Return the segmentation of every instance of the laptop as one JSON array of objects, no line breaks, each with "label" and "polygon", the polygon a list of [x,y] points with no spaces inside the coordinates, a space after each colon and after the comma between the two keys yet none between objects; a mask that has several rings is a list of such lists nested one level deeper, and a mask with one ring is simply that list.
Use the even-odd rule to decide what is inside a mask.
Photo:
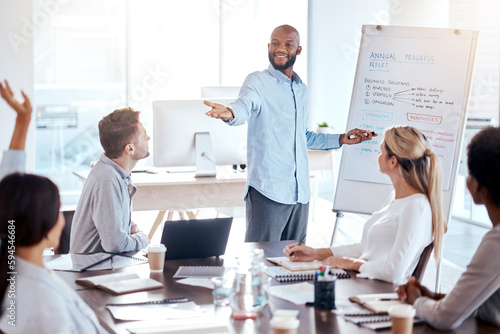
[{"label": "laptop", "polygon": [[224,255],[233,218],[228,218],[199,219],[168,221],[165,222],[161,241],[167,248],[165,260],[169,260],[195,258],[203,258]]}]

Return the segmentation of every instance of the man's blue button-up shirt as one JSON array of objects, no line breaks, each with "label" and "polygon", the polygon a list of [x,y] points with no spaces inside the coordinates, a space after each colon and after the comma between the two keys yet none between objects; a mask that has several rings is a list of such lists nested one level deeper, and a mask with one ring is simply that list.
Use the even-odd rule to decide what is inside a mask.
[{"label": "man's blue button-up shirt", "polygon": [[339,135],[312,132],[307,130],[308,114],[307,110],[308,102],[307,87],[296,73],[292,75],[293,81],[280,71],[274,69],[270,64],[267,70],[252,73],[246,79],[242,86],[238,99],[228,105],[233,111],[235,116],[229,125],[241,125],[248,121],[247,156],[248,169],[247,190],[250,185],[269,199],[284,204],[308,203],[310,198],[309,181],[309,171],[307,149],[328,150],[339,147]]}]

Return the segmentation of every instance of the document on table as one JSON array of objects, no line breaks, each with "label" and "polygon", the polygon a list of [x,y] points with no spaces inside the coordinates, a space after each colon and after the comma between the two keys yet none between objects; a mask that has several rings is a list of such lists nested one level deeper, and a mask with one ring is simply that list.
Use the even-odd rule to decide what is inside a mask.
[{"label": "document on table", "polygon": [[[99,261],[109,257],[113,254],[101,252],[102,253],[88,254],[64,254],[52,260],[46,262],[45,265],[48,269],[64,271],[80,271],[84,268]],[[117,269],[126,267],[131,265],[147,263],[147,260],[141,258],[128,256],[121,254],[116,254],[111,259],[88,269],[89,271],[94,270]]]},{"label": "document on table", "polygon": [[[217,319],[219,315],[224,315],[225,313],[223,309],[215,310],[214,306],[211,304],[209,305],[199,305],[199,316],[190,318],[178,319],[155,319],[130,323],[126,330],[133,334],[163,334],[167,333],[186,334],[196,334],[200,333],[213,334],[228,334],[233,332],[227,327],[226,320],[230,315],[230,310],[227,310],[227,317]],[[217,315],[216,312],[222,312]]]},{"label": "document on table", "polygon": [[[53,270],[70,271],[80,271],[84,268],[105,258],[110,256],[110,254],[104,253],[98,253],[94,254],[64,254],[57,258],[49,261],[44,264],[49,269]],[[113,269],[112,263],[111,259],[100,264],[88,269],[89,270],[96,270]]]},{"label": "document on table", "polygon": [[314,302],[314,285],[307,282],[303,282],[297,284],[275,285],[269,287],[268,293],[272,295],[283,299],[291,302],[298,305],[302,305],[308,302]]},{"label": "document on table", "polygon": [[175,282],[178,283],[194,286],[198,286],[208,288],[213,290],[214,286],[210,278],[185,278],[184,279],[180,279]]},{"label": "document on table", "polygon": [[212,322],[204,322],[206,323],[174,324],[167,324],[155,326],[151,326],[149,323],[147,327],[142,327],[136,326],[127,328],[128,331],[133,334],[165,334],[169,333],[176,334],[196,334],[200,333],[209,334],[227,334],[234,333],[224,324],[219,324]]},{"label": "document on table", "polygon": [[196,318],[203,314],[202,309],[192,301],[190,302],[167,304],[125,305],[108,305],[107,307],[115,319],[120,320],[146,320],[169,319],[175,319]]}]

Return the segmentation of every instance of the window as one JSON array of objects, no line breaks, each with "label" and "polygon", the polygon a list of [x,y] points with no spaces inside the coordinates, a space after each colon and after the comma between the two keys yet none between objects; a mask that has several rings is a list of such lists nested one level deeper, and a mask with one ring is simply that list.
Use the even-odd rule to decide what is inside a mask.
[{"label": "window", "polygon": [[[464,0],[450,0],[450,27],[468,28],[480,31],[468,107],[468,118],[491,119],[491,125],[498,125],[500,100],[499,96],[500,64],[500,18],[500,6],[496,0],[480,0],[476,1]],[[485,207],[474,204],[466,186],[466,177],[468,173],[466,163],[466,146],[470,140],[479,130],[469,121],[465,133],[464,146],[462,150],[462,162],[457,182],[453,212],[454,216],[468,221],[491,226]],[[481,125],[488,124],[486,120],[478,124]]]},{"label": "window", "polygon": [[[98,159],[102,149],[99,142],[97,124],[100,119],[116,108],[130,106],[142,111],[141,118],[149,134],[152,133],[152,101],[156,99],[179,99],[200,98],[201,86],[240,85],[248,73],[267,68],[267,44],[272,28],[282,24],[292,24],[301,32],[301,45],[307,44],[307,0],[126,0],[74,0],[51,10],[47,23],[40,26],[35,38],[35,52],[36,172],[52,178],[60,187],[64,204],[75,204],[82,184],[71,173],[75,170],[88,169],[91,161]],[[306,80],[307,52],[303,52],[296,68],[302,78]],[[34,13],[46,13],[43,2],[36,1]],[[151,158],[140,164],[153,164]]]}]

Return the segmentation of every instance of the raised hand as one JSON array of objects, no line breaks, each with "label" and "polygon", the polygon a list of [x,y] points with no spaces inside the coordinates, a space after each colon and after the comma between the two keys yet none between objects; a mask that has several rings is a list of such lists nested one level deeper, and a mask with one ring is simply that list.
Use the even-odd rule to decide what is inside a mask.
[{"label": "raised hand", "polygon": [[220,119],[227,122],[227,121],[231,121],[234,117],[234,115],[232,111],[226,107],[224,105],[208,101],[204,101],[204,104],[212,108],[210,111],[206,112],[206,115],[210,117]]},{"label": "raised hand", "polygon": [[25,149],[26,139],[32,112],[32,108],[31,103],[27,95],[22,91],[21,91],[24,101],[21,103],[15,99],[14,94],[11,89],[9,84],[6,79],[3,85],[0,81],[0,94],[1,96],[17,114],[16,121],[10,144],[9,149],[12,150],[19,150],[23,151]]},{"label": "raised hand", "polygon": [[31,119],[32,109],[31,102],[26,94],[22,90],[21,93],[24,99],[25,100],[21,103],[15,99],[14,94],[7,80],[5,80],[3,85],[0,81],[0,94],[3,99],[15,110],[19,117],[27,119]]}]

